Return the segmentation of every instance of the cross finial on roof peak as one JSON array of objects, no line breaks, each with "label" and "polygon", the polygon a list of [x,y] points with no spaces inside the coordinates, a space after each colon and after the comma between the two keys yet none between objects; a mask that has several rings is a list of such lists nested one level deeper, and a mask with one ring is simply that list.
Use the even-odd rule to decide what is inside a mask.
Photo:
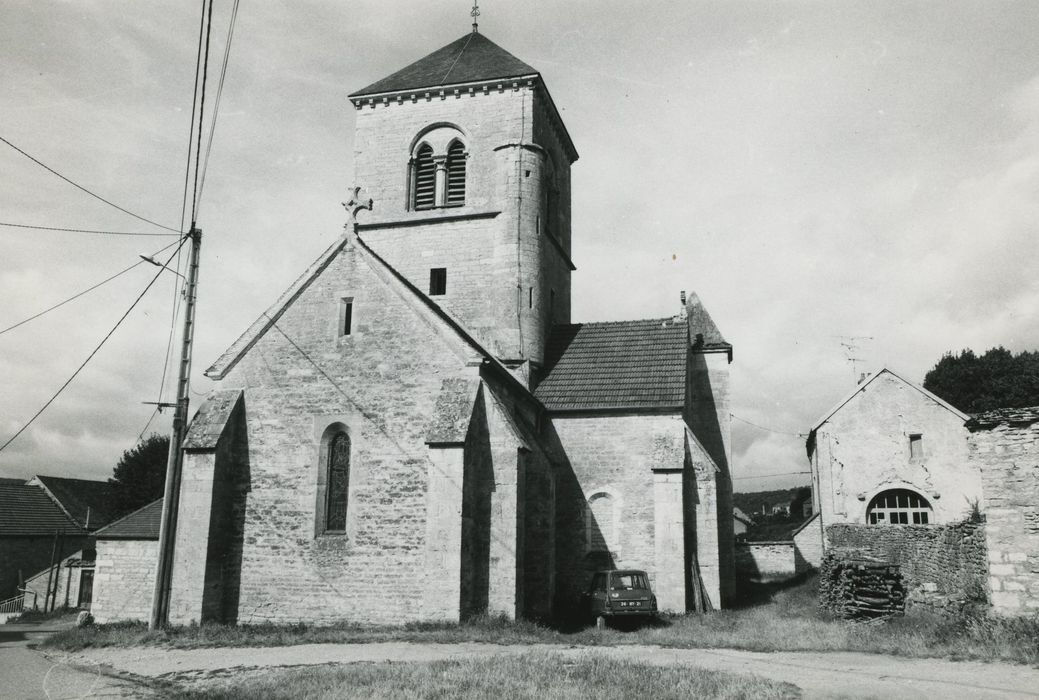
[{"label": "cross finial on roof peak", "polygon": [[481,15],[478,5],[478,0],[474,0],[474,4],[472,9],[470,13],[473,19],[473,33],[478,33],[478,22],[477,18]]}]

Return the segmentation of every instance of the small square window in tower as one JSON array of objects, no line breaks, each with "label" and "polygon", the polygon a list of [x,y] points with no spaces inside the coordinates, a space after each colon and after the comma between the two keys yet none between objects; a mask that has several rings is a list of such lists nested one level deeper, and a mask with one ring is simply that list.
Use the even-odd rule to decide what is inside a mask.
[{"label": "small square window in tower", "polygon": [[430,270],[430,277],[429,294],[432,296],[446,295],[447,275],[446,268],[434,268]]}]

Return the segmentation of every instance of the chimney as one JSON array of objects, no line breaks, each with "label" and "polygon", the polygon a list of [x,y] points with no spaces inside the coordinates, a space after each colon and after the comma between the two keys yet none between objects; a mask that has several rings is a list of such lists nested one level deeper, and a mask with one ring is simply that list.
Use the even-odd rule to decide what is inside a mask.
[{"label": "chimney", "polygon": [[686,291],[682,290],[680,293],[680,300],[681,306],[679,316],[679,318],[683,320],[687,318],[687,300]]}]

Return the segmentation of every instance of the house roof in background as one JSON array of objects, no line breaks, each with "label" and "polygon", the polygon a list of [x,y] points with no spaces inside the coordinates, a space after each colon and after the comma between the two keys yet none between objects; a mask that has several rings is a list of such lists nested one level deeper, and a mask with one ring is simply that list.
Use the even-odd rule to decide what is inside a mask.
[{"label": "house roof in background", "polygon": [[39,483],[68,515],[82,527],[91,530],[95,530],[108,524],[113,519],[114,487],[106,481],[100,481],[40,475],[36,475],[29,483]]},{"label": "house roof in background", "polygon": [[158,540],[159,536],[163,499],[161,498],[100,529],[95,534],[96,539],[123,539],[146,540]]},{"label": "house roof in background", "polygon": [[984,412],[970,419],[967,423],[968,428],[972,430],[981,429],[990,429],[1002,424],[1015,425],[1029,425],[1039,421],[1039,406],[1033,407],[996,409]]},{"label": "house roof in background", "polygon": [[65,534],[85,534],[84,530],[72,520],[60,506],[40,486],[23,483],[18,484],[0,483],[0,536],[52,536],[56,531]]},{"label": "house roof in background", "polygon": [[351,94],[350,97],[489,80],[533,75],[537,75],[538,71],[477,32],[470,32],[464,36],[397,71]]},{"label": "house roof in background", "polygon": [[535,394],[549,410],[676,409],[684,405],[687,352],[687,323],[683,320],[670,318],[644,320],[560,325],[553,327],[548,340],[545,359],[548,371],[535,390]]}]

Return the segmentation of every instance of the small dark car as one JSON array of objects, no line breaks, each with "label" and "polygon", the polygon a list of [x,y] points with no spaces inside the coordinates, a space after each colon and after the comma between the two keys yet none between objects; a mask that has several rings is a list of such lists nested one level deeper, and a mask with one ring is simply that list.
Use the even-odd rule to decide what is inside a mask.
[{"label": "small dark car", "polygon": [[607,570],[596,572],[593,576],[588,591],[583,594],[584,608],[589,617],[594,619],[598,628],[604,627],[607,618],[618,617],[649,617],[657,614],[657,599],[652,592],[646,572],[641,570]]}]

